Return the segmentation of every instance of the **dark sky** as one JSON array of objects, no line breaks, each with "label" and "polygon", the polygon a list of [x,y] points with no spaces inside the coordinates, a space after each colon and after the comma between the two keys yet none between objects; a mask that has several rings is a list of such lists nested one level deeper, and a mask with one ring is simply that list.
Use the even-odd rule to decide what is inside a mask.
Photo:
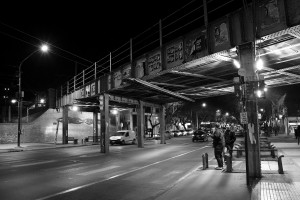
[{"label": "dark sky", "polygon": [[130,38],[139,34],[159,21],[159,19],[165,17],[192,0],[174,1],[169,0],[163,1],[153,0],[151,1],[108,1],[105,4],[104,1],[67,1],[70,3],[62,3],[63,1],[19,1],[11,1],[0,7],[0,38],[1,50],[0,55],[1,59],[0,68],[0,87],[2,88],[8,84],[16,86],[17,80],[13,81],[15,74],[18,70],[18,65],[27,55],[36,50],[41,43],[41,40],[49,43],[51,48],[52,53],[43,55],[39,52],[30,57],[22,66],[23,73],[22,78],[23,88],[32,90],[32,92],[44,90],[50,87],[56,87],[73,77],[75,73],[75,60],[77,63],[77,71],[80,72],[112,51],[129,41]]}]

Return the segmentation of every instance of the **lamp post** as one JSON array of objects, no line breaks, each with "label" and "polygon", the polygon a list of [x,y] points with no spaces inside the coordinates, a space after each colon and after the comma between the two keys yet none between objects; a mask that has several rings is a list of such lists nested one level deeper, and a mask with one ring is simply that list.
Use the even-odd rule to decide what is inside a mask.
[{"label": "lamp post", "polygon": [[[196,112],[196,119],[197,129],[201,128],[199,127],[198,116],[199,118],[198,113],[200,112]],[[202,103],[201,105],[203,109],[204,108],[206,107],[206,103]],[[201,123],[201,122],[200,121],[200,123]]]},{"label": "lamp post", "polygon": [[47,45],[43,45],[40,47],[41,48],[34,51],[25,58],[20,62],[18,71],[19,79],[19,83],[18,100],[18,133],[17,144],[19,148],[20,146],[20,139],[22,124],[22,95],[21,78],[21,72],[22,64],[29,58],[34,54],[39,51],[46,52],[48,51],[48,47]]}]

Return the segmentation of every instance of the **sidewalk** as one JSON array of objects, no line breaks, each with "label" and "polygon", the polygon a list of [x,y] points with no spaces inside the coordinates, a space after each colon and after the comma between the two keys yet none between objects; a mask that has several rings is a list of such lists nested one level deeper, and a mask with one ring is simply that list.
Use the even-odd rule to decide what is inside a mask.
[{"label": "sidewalk", "polygon": [[[278,174],[278,161],[261,161],[262,178],[254,181],[252,185],[249,188],[246,183],[246,166],[244,160],[233,158],[233,171],[229,173],[214,169],[217,165],[216,160],[212,157],[209,158],[209,168],[204,170],[200,167],[190,172],[183,178],[171,186],[168,191],[164,191],[154,199],[159,200],[180,199],[195,200],[193,199],[210,200],[212,199],[217,200],[268,200],[300,200],[300,145],[297,144],[297,140],[291,136],[278,135],[267,138],[278,149],[278,153],[284,155],[282,161],[284,174]],[[88,145],[92,145],[92,143],[88,144],[70,144],[64,145],[60,144],[22,143],[21,147],[17,147],[17,144],[0,144],[0,153],[7,152],[33,150],[52,148],[79,147]]]},{"label": "sidewalk", "polygon": [[[59,148],[78,147],[94,145],[98,145],[100,143],[87,142],[81,143],[83,142],[78,142],[78,144],[73,144],[73,142],[69,142],[69,144],[62,144],[61,142],[56,144],[52,143],[21,143],[19,148],[16,143],[4,144],[0,144],[0,153],[16,152],[25,151],[37,150],[48,149]],[[160,141],[158,140],[145,140],[145,145],[151,143],[160,143]]]},{"label": "sidewalk", "polygon": [[200,167],[196,170],[192,172],[184,179],[159,196],[156,200],[167,200],[171,199],[175,200],[184,199],[195,199],[208,200],[212,199],[217,200],[294,200],[300,200],[300,146],[298,146],[296,139],[289,136],[279,136],[281,135],[270,138],[269,139],[274,146],[278,149],[279,153],[285,155],[282,159],[284,174],[278,174],[278,161],[261,161],[262,178],[252,182],[251,186],[248,187],[246,181],[246,168],[245,161],[233,158],[233,171],[229,173],[213,169],[218,165],[214,158],[209,158],[209,168],[204,170]]},{"label": "sidewalk", "polygon": [[58,148],[77,147],[91,145],[93,144],[75,144],[71,143],[67,144],[56,143],[58,144],[50,143],[21,143],[19,148],[16,143],[12,143],[10,144],[0,144],[0,153],[14,152],[25,151],[36,150],[45,149]]}]

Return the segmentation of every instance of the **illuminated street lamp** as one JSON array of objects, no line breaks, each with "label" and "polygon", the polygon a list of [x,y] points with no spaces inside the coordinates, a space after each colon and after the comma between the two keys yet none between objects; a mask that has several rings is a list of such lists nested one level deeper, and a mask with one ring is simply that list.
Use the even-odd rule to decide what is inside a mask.
[{"label": "illuminated street lamp", "polygon": [[18,100],[18,133],[17,144],[19,148],[20,146],[20,139],[22,124],[21,120],[22,114],[22,96],[21,79],[21,68],[23,63],[34,54],[39,51],[46,52],[48,51],[48,47],[47,45],[43,45],[40,47],[41,48],[34,51],[22,60],[19,65],[19,83]]}]

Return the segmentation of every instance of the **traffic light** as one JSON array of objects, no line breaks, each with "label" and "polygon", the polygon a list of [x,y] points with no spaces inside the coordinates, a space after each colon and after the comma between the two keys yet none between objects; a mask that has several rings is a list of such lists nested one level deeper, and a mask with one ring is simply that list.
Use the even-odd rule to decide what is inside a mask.
[{"label": "traffic light", "polygon": [[103,109],[103,104],[104,106],[103,102],[103,98],[104,99],[103,95],[100,95],[99,98],[99,107],[102,112]]},{"label": "traffic light", "polygon": [[265,94],[266,90],[265,81],[263,80],[259,80],[258,82],[257,91],[256,89],[256,94],[257,98],[265,98]]}]

